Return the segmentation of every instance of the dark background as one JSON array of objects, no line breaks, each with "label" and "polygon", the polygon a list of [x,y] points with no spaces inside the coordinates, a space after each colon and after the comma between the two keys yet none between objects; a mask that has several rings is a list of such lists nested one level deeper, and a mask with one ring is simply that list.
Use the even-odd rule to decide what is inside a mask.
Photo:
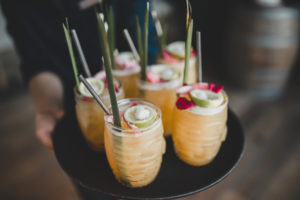
[{"label": "dark background", "polygon": [[[261,99],[257,96],[249,95],[246,90],[238,90],[228,77],[227,51],[227,39],[230,25],[238,3],[253,7],[252,1],[230,0],[191,0],[195,29],[202,31],[202,43],[204,79],[224,84],[230,99],[230,107],[237,113],[243,124],[246,135],[246,151],[241,162],[231,175],[222,182],[208,190],[182,199],[248,200],[253,199],[300,199],[300,176],[299,172],[300,166],[300,127],[299,123],[300,115],[299,66],[300,62],[298,56],[292,67],[287,86],[282,95],[276,98]],[[33,103],[24,85],[18,68],[19,59],[11,41],[5,30],[5,19],[0,15],[0,199],[6,200],[41,199],[74,200],[79,198],[70,180],[58,165],[53,153],[44,148],[36,139],[34,135],[34,108]],[[159,12],[163,24],[167,24],[169,29],[168,42],[185,39],[185,0],[153,0],[154,7]],[[284,1],[285,5],[298,8],[299,4],[297,0]]]}]

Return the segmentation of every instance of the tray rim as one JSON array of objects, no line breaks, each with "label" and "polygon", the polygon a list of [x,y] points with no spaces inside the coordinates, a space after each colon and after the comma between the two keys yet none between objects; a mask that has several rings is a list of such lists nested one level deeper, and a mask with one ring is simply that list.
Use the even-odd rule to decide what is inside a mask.
[{"label": "tray rim", "polygon": [[[228,106],[228,115],[232,115],[239,124],[239,128],[241,129],[242,147],[239,155],[233,165],[229,170],[216,180],[209,184],[198,189],[188,192],[180,194],[170,195],[172,196],[157,197],[153,197],[145,198],[141,197],[125,196],[104,191],[100,189],[96,189],[96,188],[84,183],[80,180],[69,173],[61,163],[58,159],[56,154],[58,153],[56,151],[54,147],[54,152],[56,159],[59,164],[59,165],[68,176],[77,183],[84,188],[94,192],[98,192],[112,197],[117,198],[132,200],[143,200],[147,199],[152,200],[166,200],[171,199],[180,198],[192,195],[196,193],[201,192],[210,188],[219,183],[229,176],[232,172],[237,166],[242,158],[244,154],[246,146],[246,141],[245,132],[241,122],[235,113]],[[100,154],[104,153],[106,158],[106,156],[105,151]],[[184,162],[182,161],[180,160],[180,162]],[[139,188],[135,188],[133,189],[137,189]],[[54,133],[52,136],[53,137]]]}]

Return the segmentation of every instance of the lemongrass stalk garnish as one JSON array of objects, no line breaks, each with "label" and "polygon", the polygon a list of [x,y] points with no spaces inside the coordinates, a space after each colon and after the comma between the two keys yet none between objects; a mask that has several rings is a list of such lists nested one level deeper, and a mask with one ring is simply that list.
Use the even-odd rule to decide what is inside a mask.
[{"label": "lemongrass stalk garnish", "polygon": [[104,23],[100,16],[96,14],[97,19],[100,38],[101,49],[104,57],[104,65],[108,87],[111,104],[113,117],[114,119],[114,125],[120,127],[121,127],[121,119],[117,102],[117,100],[114,85],[112,73],[111,64],[110,51],[110,47],[108,43],[107,32],[106,34]]},{"label": "lemongrass stalk garnish", "polygon": [[82,62],[82,65],[84,69],[85,73],[87,77],[91,77],[91,73],[88,66],[87,62],[82,49],[78,36],[75,29],[72,29],[71,32],[72,36],[77,48],[81,62]]},{"label": "lemongrass stalk garnish", "polygon": [[115,67],[114,58],[115,42],[115,30],[114,19],[114,15],[112,6],[109,6],[107,11],[107,15],[108,31],[107,30],[108,36],[108,40],[110,49],[110,53],[112,68],[113,70]]},{"label": "lemongrass stalk garnish", "polygon": [[139,20],[140,19],[136,18],[137,37],[138,48],[140,59],[140,63],[139,61],[141,68],[141,79],[145,81],[146,79],[146,66],[144,66],[144,54],[143,50],[144,51],[143,47],[141,31],[141,27],[139,21]]},{"label": "lemongrass stalk garnish", "polygon": [[184,74],[184,78],[183,83],[186,84],[187,84],[189,68],[189,64],[191,48],[192,37],[193,27],[193,19],[192,19],[188,27],[187,37],[185,45],[185,59]]},{"label": "lemongrass stalk garnish", "polygon": [[143,44],[144,50],[144,57],[143,61],[144,63],[143,65],[144,71],[142,71],[142,80],[146,81],[146,68],[148,64],[148,32],[149,16],[149,2],[147,2],[145,14],[144,21],[144,46]]},{"label": "lemongrass stalk garnish", "polygon": [[76,60],[74,54],[71,38],[69,28],[68,22],[66,19],[67,28],[65,24],[63,24],[63,28],[67,44],[70,57],[73,69],[74,74],[77,87],[79,87],[79,84],[78,73]]},{"label": "lemongrass stalk garnish", "polygon": [[189,0],[186,0],[187,7],[186,24],[186,33],[187,31],[185,46],[185,59],[184,72],[183,83],[186,84],[187,84],[189,68],[189,62],[191,50],[192,35],[193,29],[193,19],[191,18],[192,10]]}]

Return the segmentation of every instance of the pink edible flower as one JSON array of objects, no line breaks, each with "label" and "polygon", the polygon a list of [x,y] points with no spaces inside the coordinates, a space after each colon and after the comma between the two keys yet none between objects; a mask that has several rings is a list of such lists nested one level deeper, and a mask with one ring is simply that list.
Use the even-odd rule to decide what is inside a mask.
[{"label": "pink edible flower", "polygon": [[218,85],[211,83],[210,82],[208,88],[211,92],[212,91],[216,93],[219,93],[221,91],[223,91],[221,90],[225,87],[222,85]]},{"label": "pink edible flower", "polygon": [[117,66],[122,70],[128,70],[133,69],[139,66],[137,62],[134,60],[126,60],[116,59],[115,61]]},{"label": "pink edible flower", "polygon": [[84,101],[88,101],[89,102],[93,100],[92,98],[85,96],[83,96],[82,99]]},{"label": "pink edible flower", "polygon": [[138,127],[130,123],[129,124],[126,120],[126,122],[129,128],[134,129],[138,129]]},{"label": "pink edible flower", "polygon": [[[165,60],[169,63],[174,63],[180,61],[182,61],[186,58],[178,58],[174,56],[166,50],[163,51],[163,56],[164,60]],[[196,53],[194,49],[190,51],[192,52],[191,53],[190,57],[192,58],[196,56]]]},{"label": "pink edible flower", "polygon": [[104,116],[105,121],[109,123],[113,123],[113,115],[108,115]]},{"label": "pink edible flower", "polygon": [[200,82],[202,83],[195,83],[192,85],[193,89],[195,89],[208,90],[209,86],[208,83],[204,83]]},{"label": "pink edible flower", "polygon": [[179,88],[176,90],[177,94],[183,95],[190,92],[193,88],[191,85],[185,85],[187,86],[183,86]]},{"label": "pink edible flower", "polygon": [[94,78],[101,80],[102,80],[106,79],[106,76],[105,71],[100,71],[94,75]]},{"label": "pink edible flower", "polygon": [[190,56],[191,58],[196,56],[196,51],[193,49],[192,48]]},{"label": "pink edible flower", "polygon": [[119,89],[117,85],[114,85],[115,91],[117,94],[119,91]]},{"label": "pink edible flower", "polygon": [[156,74],[150,71],[147,71],[146,77],[147,75],[147,80],[152,83],[159,83],[160,81],[160,77]]},{"label": "pink edible flower", "polygon": [[164,50],[163,52],[163,56],[164,60],[165,60],[169,63],[172,63],[177,62],[177,58],[176,60],[168,51]]},{"label": "pink edible flower", "polygon": [[132,102],[131,105],[132,106],[136,106],[138,104],[136,102]]},{"label": "pink edible flower", "polygon": [[194,103],[191,101],[190,101],[183,97],[178,97],[176,104],[176,107],[180,110],[184,110],[194,106]]}]

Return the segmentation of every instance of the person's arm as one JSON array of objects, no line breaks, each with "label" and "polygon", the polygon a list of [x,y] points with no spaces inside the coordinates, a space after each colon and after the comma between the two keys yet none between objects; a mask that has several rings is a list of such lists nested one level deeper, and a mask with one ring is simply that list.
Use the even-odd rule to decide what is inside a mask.
[{"label": "person's arm", "polygon": [[63,86],[61,81],[56,74],[48,72],[42,72],[32,77],[29,83],[29,89],[33,99],[35,106],[36,110],[35,119],[35,133],[37,137],[42,143],[42,144],[51,149],[53,149],[52,139],[51,137],[55,127],[57,121],[62,117],[64,113],[63,108]]},{"label": "person's arm", "polygon": [[2,0],[1,3],[4,14],[7,20],[7,27],[8,31],[13,38],[16,48],[21,59],[21,69],[25,82],[28,86],[36,109],[35,120],[35,133],[38,139],[47,147],[53,149],[51,137],[57,121],[59,119],[63,116],[63,89],[62,78],[58,74],[62,74],[63,65],[59,65],[57,60],[61,60],[57,57],[64,54],[55,50],[60,48],[56,45],[63,42],[57,40],[61,37],[57,37],[58,31],[55,30],[61,30],[61,22],[62,20],[49,17],[51,10],[49,12],[49,16],[43,9],[48,6],[50,10],[49,2],[6,0]]}]

